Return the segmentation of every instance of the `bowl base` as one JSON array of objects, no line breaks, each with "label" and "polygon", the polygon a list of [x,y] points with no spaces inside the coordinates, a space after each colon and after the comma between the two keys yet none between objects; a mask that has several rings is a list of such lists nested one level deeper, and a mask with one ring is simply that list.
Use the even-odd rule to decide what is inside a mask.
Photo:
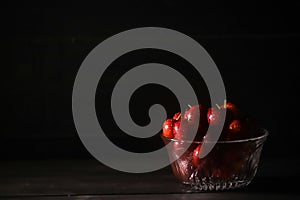
[{"label": "bowl base", "polygon": [[187,188],[190,192],[197,191],[223,191],[228,190],[241,188],[247,186],[251,181],[230,180],[217,180],[208,178],[204,178],[204,179],[197,181],[197,183],[193,182],[182,182]]}]

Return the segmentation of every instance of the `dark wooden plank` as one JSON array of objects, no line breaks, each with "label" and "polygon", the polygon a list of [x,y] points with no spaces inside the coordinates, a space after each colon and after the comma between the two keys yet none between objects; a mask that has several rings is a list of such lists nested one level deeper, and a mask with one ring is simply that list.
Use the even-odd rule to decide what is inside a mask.
[{"label": "dark wooden plank", "polygon": [[290,194],[283,195],[271,194],[254,194],[232,193],[197,193],[195,194],[169,194],[135,195],[93,195],[71,196],[48,196],[26,197],[18,197],[10,198],[10,200],[24,199],[25,200],[27,199],[40,200],[90,200],[102,199],[121,200],[119,199],[126,200],[139,200],[141,199],[146,200],[150,199],[163,200],[183,200],[187,199],[192,200],[196,199],[215,200],[241,200],[239,199],[248,200],[272,200],[295,199],[299,199],[300,195]]},{"label": "dark wooden plank", "polygon": [[[141,174],[132,174],[119,172],[104,166],[95,160],[61,160],[59,161],[12,161],[0,162],[0,197],[43,197],[47,198],[69,196],[76,196],[80,199],[82,195],[133,195],[142,194],[146,195],[157,194],[184,194],[188,192],[188,188],[182,186],[174,177],[169,167],[163,169],[156,172]],[[276,194],[280,195],[288,193],[298,195],[299,193],[297,189],[298,186],[296,181],[300,177],[297,168],[299,165],[299,161],[283,160],[280,163],[277,159],[272,161],[264,161],[262,162],[257,176],[249,186],[243,189],[234,191],[241,194],[258,195],[269,195]],[[226,195],[231,193],[220,193]]]},{"label": "dark wooden plank", "polygon": [[172,193],[181,191],[180,185],[172,175],[169,168],[154,173],[138,174],[132,174],[119,172],[108,168],[93,160],[86,160],[82,161],[51,161],[13,162],[1,163],[0,182],[0,195],[12,196],[17,194],[22,195],[52,195],[61,194],[65,195],[86,194],[111,194],[156,193]]}]

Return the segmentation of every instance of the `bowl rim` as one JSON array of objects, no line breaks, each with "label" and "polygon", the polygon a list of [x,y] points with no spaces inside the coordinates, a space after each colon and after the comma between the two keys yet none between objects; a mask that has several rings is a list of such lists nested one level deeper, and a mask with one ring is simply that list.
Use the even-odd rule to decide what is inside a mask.
[{"label": "bowl rim", "polygon": [[257,137],[250,138],[237,140],[221,141],[207,141],[209,140],[204,141],[200,141],[182,140],[174,138],[170,138],[166,137],[161,134],[160,134],[162,138],[163,138],[170,141],[174,142],[187,143],[195,143],[199,144],[206,143],[216,143],[220,144],[225,143],[240,143],[252,141],[261,140],[265,140],[269,134],[269,131],[263,128],[260,128],[259,131],[263,133],[263,134]]}]

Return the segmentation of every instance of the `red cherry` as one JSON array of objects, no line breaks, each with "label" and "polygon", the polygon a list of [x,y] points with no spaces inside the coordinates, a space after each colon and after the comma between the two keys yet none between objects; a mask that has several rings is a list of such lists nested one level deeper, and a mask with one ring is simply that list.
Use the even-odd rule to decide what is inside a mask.
[{"label": "red cherry", "polygon": [[197,167],[199,167],[201,163],[200,162],[200,158],[199,158],[201,151],[201,146],[203,145],[199,144],[195,149],[193,152],[193,164]]},{"label": "red cherry", "polygon": [[173,133],[174,137],[178,139],[182,139],[180,132],[180,127],[181,121],[176,121],[173,125]]},{"label": "red cherry", "polygon": [[191,107],[184,113],[183,119],[187,120],[190,123],[199,123],[200,121],[200,125],[208,124],[207,123],[207,119],[206,117],[207,113],[207,109],[203,106],[200,103],[199,105],[195,105]]},{"label": "red cherry", "polygon": [[171,119],[167,119],[164,123],[162,129],[163,127],[163,136],[167,137],[168,138],[174,138],[173,129],[173,120]]},{"label": "red cherry", "polygon": [[209,108],[207,114],[207,119],[209,124],[213,125],[217,125],[219,123],[221,116],[221,110],[217,108]]},{"label": "red cherry", "polygon": [[229,102],[227,103],[226,104],[226,108],[236,113],[238,113],[239,112],[237,106],[234,104],[230,102]]},{"label": "red cherry", "polygon": [[190,144],[183,141],[174,141],[172,147],[171,145],[172,151],[172,156],[176,159],[180,158],[187,157],[187,155],[191,154],[191,156],[189,157],[191,157],[190,161],[192,161],[192,154],[196,146],[194,144]]},{"label": "red cherry", "polygon": [[196,105],[191,107],[189,107],[191,108],[187,110],[184,114],[184,119],[188,121],[190,123],[199,123],[200,121],[200,111],[201,113],[200,105]]},{"label": "red cherry", "polygon": [[251,119],[247,118],[243,118],[241,119],[232,121],[230,125],[228,127],[228,134],[230,139],[244,139],[251,138],[259,135],[259,130],[256,125]]},{"label": "red cherry", "polygon": [[199,104],[200,105],[195,105],[191,107],[184,113],[181,124],[181,134],[183,134],[185,139],[193,140],[194,138],[190,138],[190,133],[194,133],[197,132],[196,136],[195,136],[195,140],[200,141],[201,141],[203,137],[206,133],[208,125],[206,115],[207,115],[207,111],[205,107]]},{"label": "red cherry", "polygon": [[[221,106],[213,107],[208,109],[207,116],[208,123],[212,125],[218,125],[219,122],[222,117],[225,117],[225,126],[228,126],[230,122],[234,119],[239,118],[239,112],[237,108],[234,104],[230,103],[226,103],[226,101],[225,100],[225,104]],[[225,114],[226,111],[226,116]]]},{"label": "red cherry", "polygon": [[227,138],[227,140],[235,140],[242,139],[251,138],[253,134],[251,133],[256,132],[249,126],[248,126],[245,120],[233,120],[228,127],[228,131],[226,132]]},{"label": "red cherry", "polygon": [[[193,123],[183,119],[180,121],[179,129],[180,130],[176,131],[176,135],[174,131],[174,133],[175,137],[180,140],[186,140],[191,141],[195,140],[198,141],[202,140],[202,137],[200,137],[200,134],[196,128],[197,128],[198,124]],[[193,136],[195,137],[192,137]]]},{"label": "red cherry", "polygon": [[173,170],[174,171],[176,176],[182,181],[189,181],[189,179],[192,173],[194,172],[195,168],[192,162],[192,157],[193,152],[187,151],[183,154],[183,155],[172,164]]},{"label": "red cherry", "polygon": [[234,120],[234,122],[233,120],[229,126],[229,131],[230,129],[233,133],[237,133],[240,132],[242,128],[242,124],[241,124],[240,120]]},{"label": "red cherry", "polygon": [[189,126],[187,122],[188,121],[181,119],[183,120],[178,121],[174,123],[173,133],[175,138],[179,140],[188,140],[188,136],[189,136],[188,132],[192,130],[189,129]]},{"label": "red cherry", "polygon": [[227,109],[227,115],[233,119],[239,118],[240,117],[240,113],[239,110],[236,105],[230,102],[229,102],[225,104],[220,107],[222,109]]},{"label": "red cherry", "polygon": [[221,105],[224,107],[231,110],[237,110],[236,106],[232,103],[231,102],[227,102],[225,105]]},{"label": "red cherry", "polygon": [[178,111],[175,115],[174,113],[173,120],[178,121],[181,117],[181,113],[179,112]]}]

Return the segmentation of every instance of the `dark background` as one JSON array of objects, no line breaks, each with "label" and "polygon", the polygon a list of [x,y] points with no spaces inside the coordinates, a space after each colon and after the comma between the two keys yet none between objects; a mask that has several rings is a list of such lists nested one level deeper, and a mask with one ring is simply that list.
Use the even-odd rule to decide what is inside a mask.
[{"label": "dark background", "polygon": [[[86,2],[67,4],[53,2],[41,4],[24,2],[11,5],[4,4],[1,11],[2,40],[1,44],[2,54],[1,80],[2,118],[0,138],[0,159],[18,160],[39,159],[64,159],[91,158],[78,137],[72,118],[72,89],[76,74],[83,60],[92,49],[106,38],[125,30],[138,27],[155,26],[174,29],[190,36],[201,44],[213,58],[221,73],[226,87],[228,100],[237,104],[246,113],[252,116],[270,133],[263,152],[263,157],[292,157],[298,159],[297,149],[299,136],[298,122],[299,118],[298,78],[300,34],[299,29],[299,3],[264,3],[249,1],[241,4],[231,3],[203,3],[165,0],[158,3],[150,1],[140,1],[122,2],[112,1],[104,3],[90,4]],[[154,60],[169,64],[188,76],[199,92],[200,101],[208,102],[206,98],[201,100],[201,92],[205,93],[205,88],[192,70],[181,60],[164,52],[147,50],[133,53],[122,58],[113,68],[110,75],[98,85],[104,85],[104,93],[97,93],[96,108],[104,117],[101,123],[106,124],[111,139],[119,138],[119,132],[113,126],[103,105],[111,87],[116,78],[122,71],[123,67]],[[176,102],[171,93],[160,87],[151,86],[143,88],[146,92],[138,91],[132,101],[131,113],[141,125],[148,120],[144,117],[147,113],[146,107],[155,102],[160,102],[168,107],[169,114],[176,111]],[[133,141],[121,135],[123,144],[133,151],[143,151],[151,149],[151,142]]]}]

